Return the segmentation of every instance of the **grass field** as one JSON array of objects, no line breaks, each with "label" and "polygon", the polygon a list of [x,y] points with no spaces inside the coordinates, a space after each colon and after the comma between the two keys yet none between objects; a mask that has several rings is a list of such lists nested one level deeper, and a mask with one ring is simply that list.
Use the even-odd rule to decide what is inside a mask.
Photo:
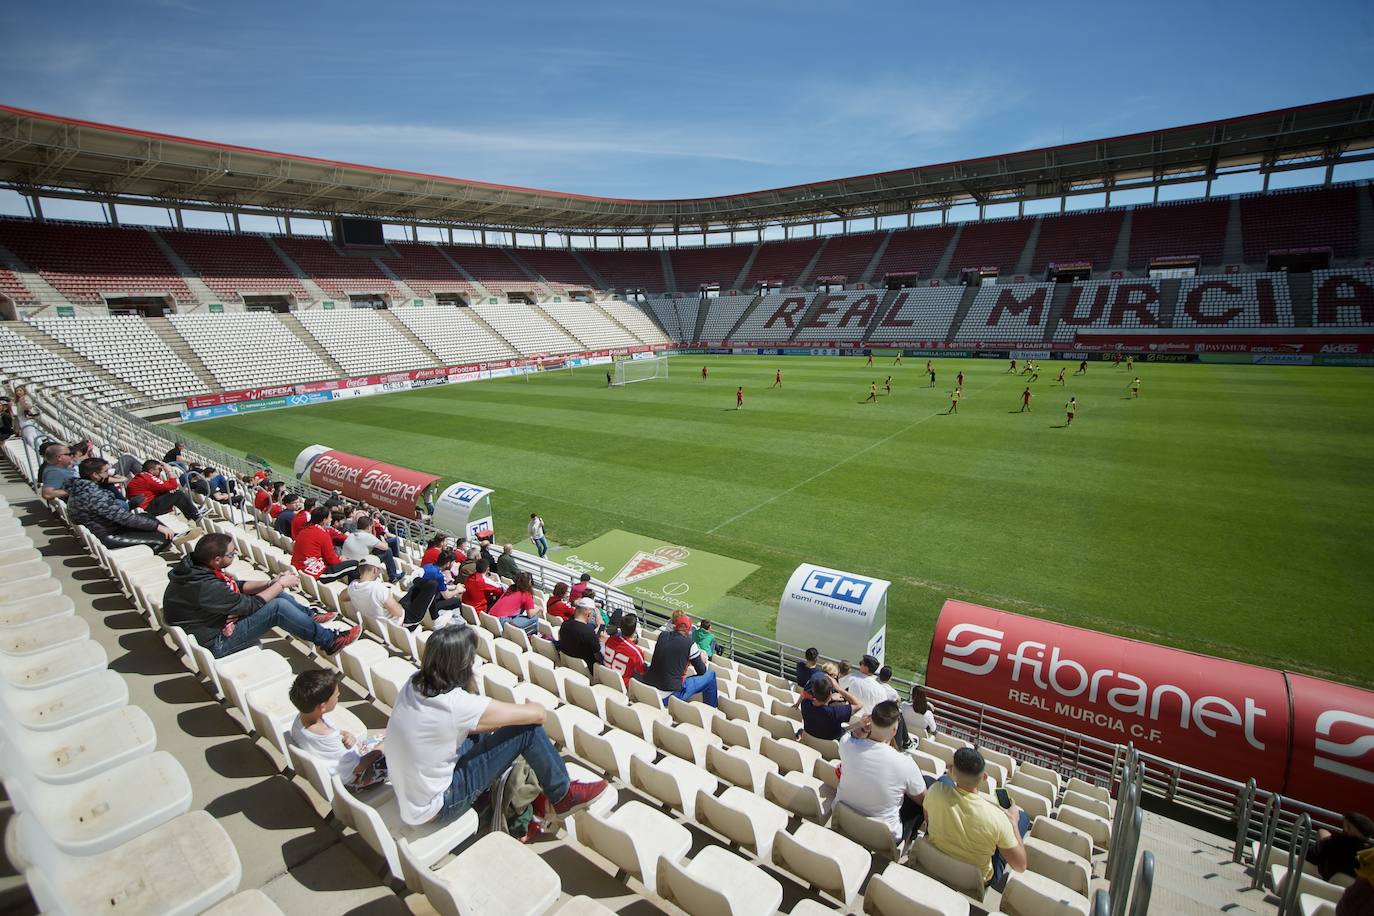
[{"label": "grass field", "polygon": [[[1044,363],[1030,413],[1017,413],[1023,381],[998,360],[937,360],[938,388],[927,388],[923,358],[866,369],[862,358],[675,357],[670,378],[608,390],[600,368],[452,386],[190,424],[185,431],[237,451],[268,457],[287,474],[298,449],[315,442],[494,488],[498,537],[524,538],[524,519],[542,514],[555,543],[579,545],[617,528],[748,562],[760,567],[712,611],[713,617],[772,633],[772,614],[789,573],[804,560],[890,579],[888,661],[904,671],[920,670],[941,603],[950,596],[1194,650],[1374,685],[1367,653],[1374,646],[1374,515],[1371,515],[1374,372],[1339,368],[1140,364],[1141,399],[1128,399],[1126,369],[1093,362],[1086,376],[1073,377],[1076,364]],[[964,400],[956,416],[944,415],[956,373],[965,373]],[[1081,411],[1072,428],[1065,429],[1063,403],[1074,394]],[[862,404],[871,380],[879,383],[879,404]],[[744,410],[734,409],[736,385],[745,386]],[[1069,381],[1062,389],[1053,379],[1067,364]],[[893,374],[893,395],[881,395],[885,375]],[[768,390],[781,367],[782,390]]]}]

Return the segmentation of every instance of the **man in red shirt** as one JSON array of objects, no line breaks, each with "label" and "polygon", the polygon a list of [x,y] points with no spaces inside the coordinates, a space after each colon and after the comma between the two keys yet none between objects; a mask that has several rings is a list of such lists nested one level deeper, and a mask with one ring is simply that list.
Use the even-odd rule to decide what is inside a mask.
[{"label": "man in red shirt", "polygon": [[126,486],[126,494],[136,507],[153,516],[159,516],[175,508],[190,521],[200,518],[200,513],[186,492],[180,489],[177,477],[163,462],[150,459],[143,463],[141,472],[133,477]]},{"label": "man in red shirt", "polygon": [[258,484],[258,488],[254,496],[253,504],[255,509],[260,512],[266,512],[272,502],[272,498],[273,482],[262,480]]},{"label": "man in red shirt", "polygon": [[573,603],[580,599],[590,586],[591,577],[589,573],[583,573],[577,583],[572,586],[569,601]]},{"label": "man in red shirt", "polygon": [[309,524],[311,515],[318,502],[316,498],[312,497],[308,497],[304,500],[302,509],[298,511],[291,521],[291,537],[293,541],[297,538],[306,525]]},{"label": "man in red shirt", "polygon": [[487,612],[488,602],[494,601],[501,596],[503,589],[485,578],[490,566],[485,559],[479,559],[476,563],[475,572],[464,581],[463,603],[470,605],[478,612]]},{"label": "man in red shirt", "polygon": [[311,511],[308,522],[294,541],[291,563],[296,569],[321,581],[333,580],[354,570],[358,561],[344,561],[337,555],[329,530],[322,525],[329,517],[329,510],[320,505]]},{"label": "man in red shirt", "polygon": [[647,669],[642,652],[636,643],[638,622],[637,615],[631,612],[622,615],[618,632],[608,638],[603,648],[603,657],[607,666],[619,673],[627,687],[630,680]]}]

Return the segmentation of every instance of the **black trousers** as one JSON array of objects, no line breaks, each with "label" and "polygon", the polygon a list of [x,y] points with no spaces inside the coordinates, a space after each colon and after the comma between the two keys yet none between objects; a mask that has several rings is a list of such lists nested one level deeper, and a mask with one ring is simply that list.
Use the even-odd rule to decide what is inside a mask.
[{"label": "black trousers", "polygon": [[149,531],[127,528],[122,528],[103,536],[99,536],[99,540],[109,549],[118,549],[132,546],[145,545],[151,547],[155,553],[160,552],[171,546],[171,541],[158,531]]},{"label": "black trousers", "polygon": [[199,518],[199,511],[185,490],[177,489],[154,497],[148,504],[145,511],[149,514],[156,516],[164,514],[175,508],[190,521]]}]

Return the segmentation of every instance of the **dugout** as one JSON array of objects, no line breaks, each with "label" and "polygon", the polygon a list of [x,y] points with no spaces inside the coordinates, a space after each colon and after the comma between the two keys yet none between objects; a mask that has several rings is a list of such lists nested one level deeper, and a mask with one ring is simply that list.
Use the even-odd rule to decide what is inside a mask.
[{"label": "dugout", "polygon": [[471,538],[481,535],[490,537],[493,530],[493,516],[490,503],[492,489],[464,482],[457,482],[444,489],[435,501],[431,524],[440,530]]},{"label": "dugout", "polygon": [[802,564],[792,573],[781,597],[777,616],[776,635],[779,641],[798,648],[817,647],[824,657],[855,659],[869,653],[882,661],[884,657],[888,581],[810,564]]}]

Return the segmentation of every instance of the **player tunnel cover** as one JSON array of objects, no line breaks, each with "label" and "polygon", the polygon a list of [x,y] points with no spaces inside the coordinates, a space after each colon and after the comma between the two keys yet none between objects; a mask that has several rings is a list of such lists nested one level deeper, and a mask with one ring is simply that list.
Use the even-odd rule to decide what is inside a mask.
[{"label": "player tunnel cover", "polygon": [[426,489],[437,480],[438,476],[387,464],[368,458],[338,451],[319,444],[305,448],[297,457],[293,467],[296,477],[323,489],[338,490],[344,497],[407,518],[416,518],[417,503]]},{"label": "player tunnel cover", "polygon": [[1243,783],[1253,776],[1259,788],[1337,811],[1374,808],[1374,693],[1329,681],[1248,665],[951,600],[946,602],[937,622],[927,666],[927,683],[931,688],[1118,744],[1132,743],[1144,752]]}]

